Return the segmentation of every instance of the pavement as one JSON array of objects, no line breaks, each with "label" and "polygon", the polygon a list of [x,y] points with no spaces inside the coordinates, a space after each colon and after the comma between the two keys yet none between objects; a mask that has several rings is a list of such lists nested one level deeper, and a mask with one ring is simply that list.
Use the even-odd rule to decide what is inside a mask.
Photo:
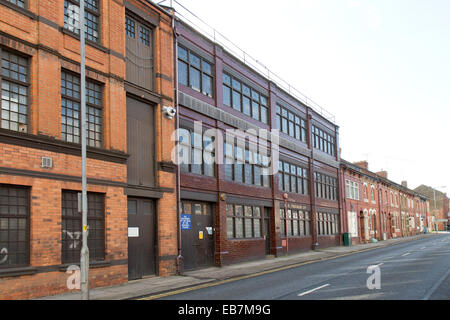
[{"label": "pavement", "polygon": [[[131,281],[127,283],[115,286],[95,288],[90,290],[90,300],[120,300],[135,299],[139,297],[161,295],[170,291],[186,289],[192,287],[211,284],[222,281],[250,277],[254,275],[267,273],[273,270],[288,268],[298,265],[311,264],[317,262],[324,261],[347,256],[360,252],[364,252],[426,238],[433,237],[440,233],[435,233],[422,234],[410,237],[391,239],[374,243],[361,244],[348,247],[342,246],[313,250],[285,256],[235,264],[221,267],[213,267],[192,271],[188,271],[179,276],[159,277],[152,277]],[[78,300],[81,296],[79,290],[73,292],[50,296],[42,297],[34,300]]]}]

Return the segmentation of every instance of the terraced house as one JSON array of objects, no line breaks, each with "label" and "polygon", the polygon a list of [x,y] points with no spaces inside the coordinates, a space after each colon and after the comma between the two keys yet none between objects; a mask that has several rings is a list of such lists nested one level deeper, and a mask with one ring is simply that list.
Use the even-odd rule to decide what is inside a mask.
[{"label": "terraced house", "polygon": [[429,198],[419,192],[408,189],[406,180],[400,185],[388,179],[387,171],[373,172],[369,170],[367,161],[351,163],[341,158],[341,169],[340,182],[343,189],[342,196],[343,232],[351,234],[353,244],[366,243],[375,239],[379,241],[394,238],[412,236],[423,232],[432,225],[429,213]]},{"label": "terraced house", "polygon": [[[89,241],[91,269],[90,282],[92,287],[116,284],[151,274],[165,275],[174,273],[177,253],[176,220],[175,172],[170,163],[171,142],[163,139],[174,131],[174,121],[163,116],[162,106],[173,105],[173,40],[170,16],[147,1],[85,0],[87,137],[87,174]],[[80,114],[80,49],[79,2],[75,0],[0,0],[1,114],[0,149],[0,298],[27,298],[67,291],[67,266],[79,264],[81,241],[81,215],[78,211],[78,194],[81,190]],[[140,239],[132,236],[140,228]]]}]

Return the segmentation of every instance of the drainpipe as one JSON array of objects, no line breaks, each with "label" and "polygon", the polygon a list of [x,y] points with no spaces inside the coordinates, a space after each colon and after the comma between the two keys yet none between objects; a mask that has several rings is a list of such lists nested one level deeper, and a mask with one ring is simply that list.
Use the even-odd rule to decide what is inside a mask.
[{"label": "drainpipe", "polygon": [[[180,173],[180,167],[178,163],[178,152],[175,152],[177,164],[176,165],[176,191],[177,223],[178,250],[178,252],[176,263],[177,267],[177,274],[181,274],[183,270],[183,262],[181,232],[180,222],[181,214],[181,208]],[[175,110],[176,108],[175,123],[175,131],[177,134],[179,127],[179,116],[178,93],[178,44],[177,33],[175,25],[175,10],[172,13],[172,27],[174,43],[174,80],[175,84],[174,88]],[[177,136],[177,142],[178,140],[178,134]]]}]

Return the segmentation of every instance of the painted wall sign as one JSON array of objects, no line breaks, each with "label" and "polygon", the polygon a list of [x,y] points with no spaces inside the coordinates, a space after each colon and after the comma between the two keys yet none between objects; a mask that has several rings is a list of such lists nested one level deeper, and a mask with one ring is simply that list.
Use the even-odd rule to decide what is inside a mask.
[{"label": "painted wall sign", "polygon": [[213,234],[213,228],[211,227],[205,227],[205,228],[210,236],[211,235]]},{"label": "painted wall sign", "polygon": [[128,237],[139,237],[139,228],[137,227],[129,227],[128,230]]},{"label": "painted wall sign", "polygon": [[203,231],[199,231],[199,239],[202,240],[204,236],[203,235]]},{"label": "painted wall sign", "polygon": [[181,214],[180,219],[180,226],[181,230],[191,230],[191,215],[189,214]]}]

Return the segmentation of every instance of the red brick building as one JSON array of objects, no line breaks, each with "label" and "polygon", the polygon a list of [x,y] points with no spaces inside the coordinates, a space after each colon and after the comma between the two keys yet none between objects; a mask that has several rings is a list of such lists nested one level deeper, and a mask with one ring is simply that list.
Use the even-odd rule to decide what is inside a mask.
[{"label": "red brick building", "polygon": [[[182,149],[180,155],[188,161],[180,165],[181,200],[182,206],[181,218],[186,222],[182,231],[181,246],[185,269],[193,269],[211,265],[222,265],[242,261],[264,258],[268,255],[277,256],[318,247],[339,245],[341,241],[341,218],[339,212],[339,197],[338,178],[339,164],[338,127],[324,117],[230,53],[226,49],[177,19],[175,25],[177,35],[178,105],[180,120],[179,144]],[[264,130],[270,131],[276,129],[280,131],[278,148],[273,140],[263,139],[257,134]],[[215,160],[214,164],[207,163],[204,156],[210,153]],[[274,165],[279,167],[280,171],[272,176],[271,170]],[[197,129],[194,121],[201,121]]]},{"label": "red brick building", "polygon": [[[78,212],[77,193],[81,191],[80,122],[80,75],[79,10],[77,1],[21,1],[0,0],[1,109],[0,148],[0,299],[20,299],[59,293],[67,290],[67,266],[79,263],[81,217]],[[89,240],[91,269],[90,282],[92,287],[123,283],[129,279],[129,249],[137,244],[128,245],[128,231],[130,210],[129,201],[140,201],[137,208],[153,219],[149,232],[155,245],[147,252],[141,252],[147,261],[148,273],[167,275],[174,273],[177,250],[175,174],[170,155],[173,143],[163,138],[174,132],[174,121],[163,116],[162,107],[173,105],[173,40],[170,16],[155,6],[143,1],[89,0],[86,4],[87,17],[86,42],[87,118],[88,124],[87,175]],[[133,146],[138,130],[153,132],[153,138],[138,150]],[[133,116],[129,109],[137,106],[148,110],[137,127],[130,126]],[[126,24],[133,25],[125,16],[134,18],[134,35],[141,45],[126,40]],[[136,75],[145,68],[145,83],[138,83]],[[141,181],[136,181],[137,167],[146,171]],[[151,159],[144,165],[138,162],[143,159]],[[133,48],[143,49],[138,54]]]},{"label": "red brick building", "polygon": [[351,163],[341,159],[341,171],[340,182],[342,187],[341,198],[344,226],[344,232],[350,232],[353,239],[354,244],[372,241],[370,239],[383,240],[399,237],[411,236],[424,232],[424,228],[428,228],[429,224],[428,209],[429,201],[427,197],[415,191],[408,189],[405,181],[400,185],[388,180],[386,171],[374,173],[369,170],[367,161]]}]

